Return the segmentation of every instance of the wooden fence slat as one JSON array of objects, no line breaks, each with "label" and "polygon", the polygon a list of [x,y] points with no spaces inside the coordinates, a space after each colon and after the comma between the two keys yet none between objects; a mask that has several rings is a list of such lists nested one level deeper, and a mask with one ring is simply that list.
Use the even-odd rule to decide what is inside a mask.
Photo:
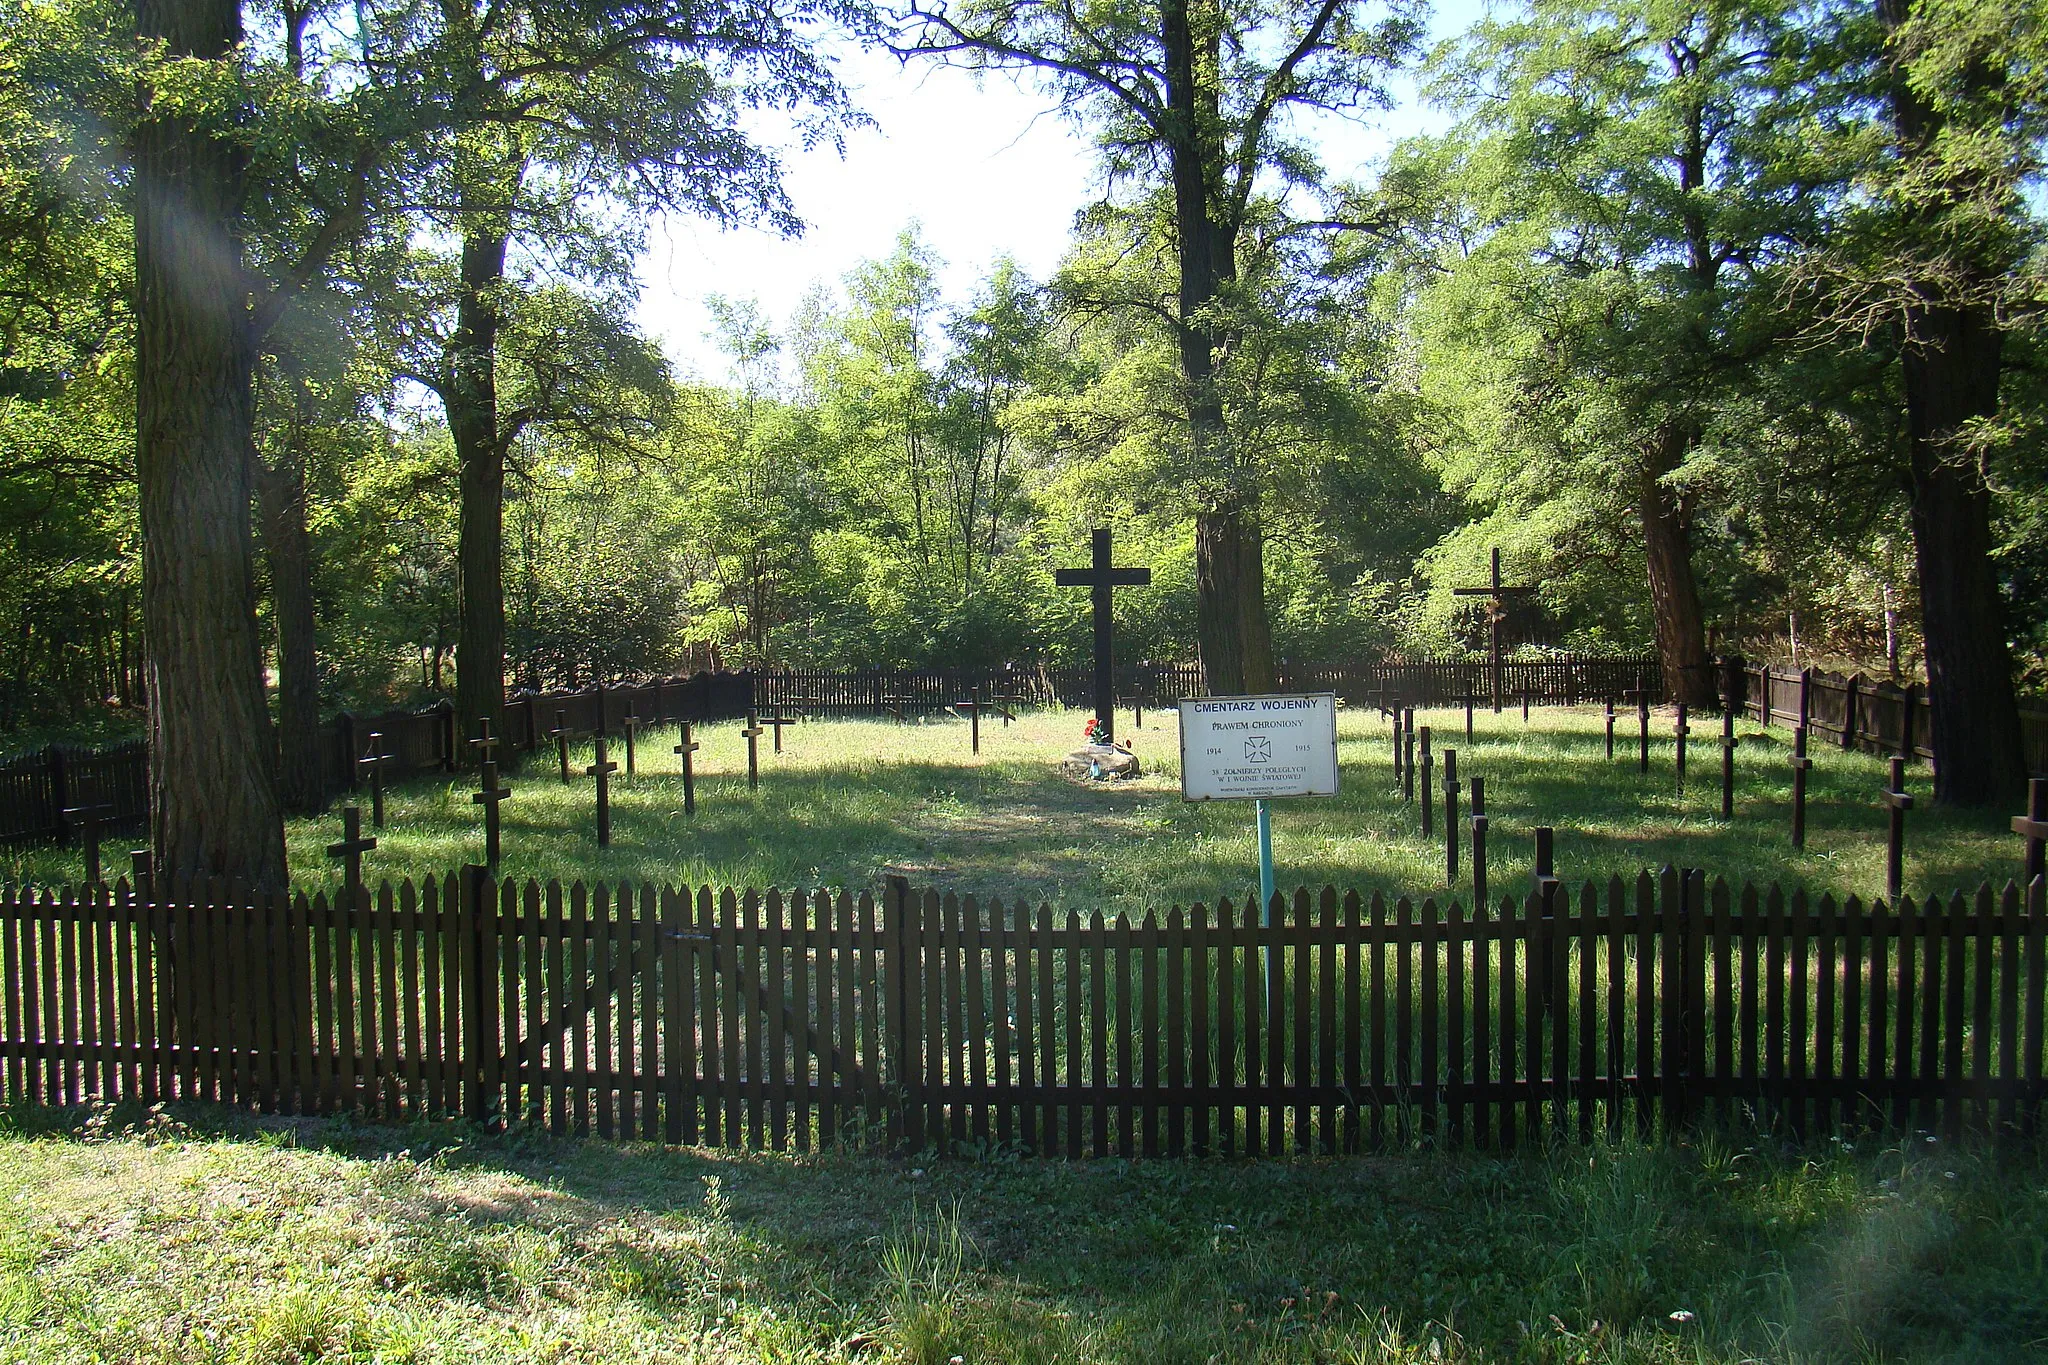
[{"label": "wooden fence slat", "polygon": [[1941,1073],[1944,990],[1944,974],[1949,970],[1944,951],[1946,920],[1939,896],[1929,895],[1920,901],[1921,960],[1918,1076],[1922,1079],[1918,1129],[1932,1135],[1941,1131],[1941,1109],[1938,1082]]},{"label": "wooden fence slat", "polygon": [[[1160,1143],[1160,1105],[1156,1096],[1160,1077],[1159,936],[1156,915],[1148,909],[1138,928],[1139,973],[1142,1020],[1139,1041],[1142,1046],[1140,1084],[1144,1099],[1140,1115],[1141,1146],[1144,1156],[1155,1157],[1162,1154]],[[1079,923],[1070,916],[1070,923]]]},{"label": "wooden fence slat", "polygon": [[789,1140],[789,1115],[786,1101],[788,1077],[788,1041],[784,1007],[785,963],[783,959],[783,900],[780,891],[771,888],[765,898],[761,955],[761,974],[757,977],[763,996],[761,1012],[766,1022],[765,1079],[772,1096],[768,1103],[768,1141],[771,1151],[786,1151]]},{"label": "wooden fence slat", "polygon": [[1219,1150],[1226,1157],[1236,1154],[1238,1147],[1240,1083],[1237,1052],[1239,967],[1238,962],[1238,911],[1227,897],[1218,901],[1214,938],[1217,958],[1216,985],[1216,1025],[1215,1084],[1219,1093],[1217,1121]]},{"label": "wooden fence slat", "polygon": [[1117,1072],[1117,1128],[1115,1149],[1118,1156],[1128,1159],[1136,1155],[1135,1113],[1132,1097],[1139,1084],[1134,1069],[1132,933],[1128,915],[1119,913],[1114,923],[1113,956],[1115,979],[1114,1002],[1114,1044]]},{"label": "wooden fence slat", "polygon": [[1306,888],[1297,888],[1290,916],[1276,916],[1276,930],[1284,930],[1284,937],[1276,933],[1276,955],[1285,960],[1287,955],[1280,944],[1291,939],[1291,968],[1288,972],[1288,992],[1292,1003],[1290,1080],[1296,1096],[1293,1111],[1293,1147],[1298,1154],[1307,1154],[1315,1150],[1311,1132],[1312,1108],[1306,1094],[1313,1081],[1312,1058],[1311,990],[1313,981],[1310,953],[1312,900]]},{"label": "wooden fence slat", "polygon": [[921,896],[917,948],[920,959],[919,976],[923,989],[921,1007],[924,1030],[923,1055],[923,1078],[926,1111],[924,1120],[926,1147],[943,1156],[948,1150],[945,1084],[946,1076],[945,959],[943,936],[943,907],[937,892],[927,891]]},{"label": "wooden fence slat", "polygon": [[[1494,926],[1484,900],[1474,899],[1471,935],[1472,976],[1470,1013],[1472,1049],[1471,1080],[1480,1089],[1473,1100],[1471,1136],[1475,1146],[1482,1151],[1491,1148],[1494,1128],[1494,1106],[1489,1085],[1494,1076],[1496,1059],[1491,1046],[1491,1026],[1493,999],[1491,964]],[[1379,1124],[1376,1094],[1374,1141],[1379,1141]],[[1381,982],[1377,962],[1374,971],[1375,994]],[[1376,1089],[1379,1067],[1376,1053],[1374,1064]],[[1375,1037],[1380,1032],[1376,1006]],[[1379,898],[1375,895],[1375,921]]]},{"label": "wooden fence slat", "polygon": [[2021,973],[2019,938],[2023,923],[2022,905],[2018,888],[2008,880],[2000,896],[1999,982],[1999,1051],[1997,1073],[2003,1092],[1997,1115],[1998,1130],[2003,1134],[2016,1134],[2018,1123],[2018,1105],[2015,1087],[2023,1082],[2017,1067],[2019,1032],[2018,990]]},{"label": "wooden fence slat", "polygon": [[[1980,886],[1976,897],[1974,942],[1975,958],[1972,968],[1972,995],[1970,1032],[1973,1050],[1968,1077],[1975,1127],[1980,1133],[1989,1134],[1995,1130],[1992,1100],[1992,1052],[1994,1037],[1994,1023],[1992,1009],[1994,935],[1990,928],[1998,922],[1991,885],[1987,882]],[[1959,949],[1961,929],[1957,928]]]},{"label": "wooden fence slat", "polygon": [[[962,906],[958,894],[948,892],[940,902],[939,944],[943,987],[943,1028],[946,1043],[940,1056],[941,1068],[951,1093],[957,1095],[966,1078],[966,1041],[964,1018],[964,949],[962,939]],[[968,1136],[968,1103],[962,1098],[947,1105],[945,1152],[958,1152]]]},{"label": "wooden fence slat", "polygon": [[[984,964],[985,926],[981,903],[970,894],[962,899],[960,909],[965,995],[968,1068],[966,1079],[978,1097],[987,1094],[991,1033],[985,993],[987,974]],[[974,1142],[976,1152],[987,1153],[992,1137],[991,1117],[986,1099],[976,1098],[971,1107],[967,1136]]]},{"label": "wooden fence slat", "polygon": [[[1012,1073],[1012,1056],[1016,1043],[1013,1025],[1015,1014],[1011,985],[1015,942],[1012,919],[999,899],[991,899],[984,912],[991,939],[989,958],[990,982],[989,1002],[993,1021],[993,1078],[998,1094],[1010,1094],[1016,1081]],[[1008,1153],[1018,1141],[1016,1107],[1011,1103],[998,1103],[995,1112],[995,1140],[999,1148]]]}]

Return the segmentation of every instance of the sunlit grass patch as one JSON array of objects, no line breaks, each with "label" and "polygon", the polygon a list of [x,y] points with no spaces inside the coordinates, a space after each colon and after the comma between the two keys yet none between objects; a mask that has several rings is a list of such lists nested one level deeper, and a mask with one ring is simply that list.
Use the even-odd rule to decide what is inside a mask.
[{"label": "sunlit grass patch", "polygon": [[[506,876],[720,885],[871,887],[891,871],[951,889],[1115,912],[1242,897],[1257,877],[1252,811],[1242,803],[1187,804],[1179,799],[1175,713],[1148,710],[1143,730],[1124,725],[1147,768],[1141,780],[1105,789],[1061,777],[1056,761],[1081,739],[1082,713],[1048,710],[982,726],[982,754],[971,754],[966,722],[818,721],[786,727],[780,756],[763,737],[760,790],[747,788],[744,744],[735,722],[698,727],[698,814],[685,817],[672,728],[641,735],[637,775],[613,782],[613,847],[596,848],[590,743],[572,749],[572,783],[561,784],[551,749],[526,756],[503,810]],[[1626,876],[1667,863],[1865,897],[1884,888],[1884,817],[1875,800],[1888,775],[1882,758],[1816,748],[1804,853],[1790,847],[1787,734],[1743,725],[1736,817],[1719,816],[1719,736],[1695,733],[1685,793],[1676,787],[1669,716],[1654,719],[1651,773],[1638,773],[1632,715],[1620,724],[1614,760],[1606,759],[1598,707],[1477,714],[1475,741],[1464,741],[1462,711],[1428,712],[1437,750],[1458,749],[1461,778],[1486,778],[1492,886],[1510,894],[1526,886],[1535,825],[1556,828],[1559,871],[1568,878]],[[1432,839],[1392,781],[1389,723],[1369,708],[1340,713],[1341,795],[1276,803],[1276,852],[1282,885],[1332,885],[1419,895],[1446,892],[1440,775]],[[470,776],[410,780],[389,793],[389,821],[367,866],[372,878],[443,874],[482,856],[481,828]],[[1908,889],[1942,891],[2016,874],[2020,849],[2001,813],[1927,809],[1926,770],[1910,777],[1923,802],[1908,818]],[[340,870],[323,852],[339,830],[333,814],[289,826],[294,878],[308,887],[336,887]],[[53,881],[77,876],[76,851],[42,848],[8,851],[0,875]],[[1457,894],[1470,897],[1470,848],[1463,850]]]}]

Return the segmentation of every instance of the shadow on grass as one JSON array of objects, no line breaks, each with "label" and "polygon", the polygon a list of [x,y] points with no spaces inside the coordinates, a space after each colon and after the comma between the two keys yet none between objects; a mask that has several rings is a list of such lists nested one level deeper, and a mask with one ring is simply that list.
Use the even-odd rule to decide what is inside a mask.
[{"label": "shadow on grass", "polygon": [[525,1130],[489,1137],[452,1124],[386,1128],[331,1121],[288,1123],[195,1108],[156,1138],[332,1152],[368,1174],[402,1240],[422,1249],[413,1291],[502,1305],[490,1277],[523,1274],[506,1230],[534,1234],[554,1259],[534,1276],[593,1286],[682,1331],[743,1319],[757,1359],[777,1331],[835,1359],[886,1341],[893,1359],[1469,1359],[1474,1360],[2021,1359],[2048,1331],[2048,1187],[2039,1150],[1991,1155],[1909,1142],[1782,1144],[1739,1132],[1699,1133],[1671,1146],[1569,1146],[1512,1157],[1413,1150],[1375,1157],[1257,1162],[1042,1162],[984,1153],[980,1159],[914,1163],[841,1153],[795,1159],[567,1140]]}]

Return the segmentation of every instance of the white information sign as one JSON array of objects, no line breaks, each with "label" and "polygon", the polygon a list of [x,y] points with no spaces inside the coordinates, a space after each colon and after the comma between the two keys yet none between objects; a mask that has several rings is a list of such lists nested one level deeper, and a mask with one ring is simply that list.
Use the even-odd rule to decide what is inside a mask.
[{"label": "white information sign", "polygon": [[1189,801],[1321,795],[1334,796],[1338,791],[1336,700],[1334,693],[1183,698],[1179,706],[1183,795]]}]

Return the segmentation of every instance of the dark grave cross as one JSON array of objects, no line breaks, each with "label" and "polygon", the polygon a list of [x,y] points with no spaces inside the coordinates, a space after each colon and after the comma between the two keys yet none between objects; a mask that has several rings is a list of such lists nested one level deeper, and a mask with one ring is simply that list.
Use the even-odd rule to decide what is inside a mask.
[{"label": "dark grave cross", "polygon": [[636,710],[622,719],[622,728],[624,732],[626,749],[625,772],[630,777],[636,775],[636,753],[637,731],[648,723],[638,716]]},{"label": "dark grave cross", "polygon": [[969,700],[955,702],[952,707],[956,711],[966,710],[969,714],[972,752],[978,755],[980,750],[979,737],[979,718],[983,707],[979,686],[972,689]]},{"label": "dark grave cross", "polygon": [[1881,795],[1881,801],[1888,808],[1887,875],[1887,897],[1895,906],[1902,892],[1905,812],[1913,807],[1913,798],[1905,789],[1905,773],[1906,759],[1902,756],[1893,756],[1890,767],[1890,785]]},{"label": "dark grave cross", "polygon": [[758,737],[766,732],[759,722],[757,712],[751,707],[746,714],[747,724],[741,733],[747,741],[748,761],[748,777],[750,790],[758,790]]},{"label": "dark grave cross", "polygon": [[599,847],[609,847],[611,840],[611,816],[609,800],[610,775],[618,770],[619,764],[609,759],[607,738],[602,732],[595,736],[595,762],[586,769],[586,775],[593,776],[596,782],[596,804],[597,840]]},{"label": "dark grave cross", "polygon": [[1616,722],[1616,715],[1613,696],[1606,699],[1604,720],[1605,724],[1606,758],[1611,762],[1614,756],[1614,738]]},{"label": "dark grave cross", "polygon": [[1490,663],[1493,710],[1497,715],[1502,711],[1504,665],[1502,639],[1507,595],[1534,592],[1534,585],[1507,585],[1502,582],[1500,550],[1495,546],[1491,552],[1491,573],[1489,586],[1453,588],[1453,596],[1483,596],[1488,598],[1488,612],[1490,636]]},{"label": "dark grave cross", "polygon": [[102,880],[100,827],[104,818],[113,808],[105,803],[65,808],[61,814],[68,824],[78,827],[87,875],[87,886],[97,886]]},{"label": "dark grave cross", "polygon": [[1486,846],[1489,821],[1485,811],[1484,782],[1483,777],[1476,775],[1470,781],[1470,824],[1472,847],[1473,902],[1476,913],[1487,910],[1487,875]]},{"label": "dark grave cross", "polygon": [[1393,775],[1397,785],[1401,782],[1403,770],[1403,744],[1404,740],[1402,712],[1397,700],[1390,715]]},{"label": "dark grave cross", "polygon": [[1732,697],[1724,699],[1722,737],[1722,797],[1721,812],[1724,819],[1732,819],[1734,812],[1735,769],[1735,753],[1740,741],[1735,731],[1735,710]]},{"label": "dark grave cross", "polygon": [[372,797],[372,821],[374,827],[381,829],[385,823],[385,797],[384,774],[388,764],[394,756],[383,751],[383,733],[374,731],[368,735],[368,747],[365,753],[356,760],[357,767],[369,774]]},{"label": "dark grave cross", "polygon": [[351,804],[343,808],[343,839],[326,847],[328,857],[343,859],[345,896],[350,910],[363,905],[362,854],[377,848],[378,840],[373,837],[364,837],[361,832],[361,812],[358,806]]},{"label": "dark grave cross", "polygon": [[796,718],[783,716],[779,701],[772,715],[763,719],[761,723],[771,728],[773,740],[773,752],[779,755],[783,752],[782,741],[782,728],[796,723]]},{"label": "dark grave cross", "polygon": [[1678,792],[1682,795],[1685,787],[1685,774],[1687,739],[1690,732],[1688,721],[1687,704],[1681,701],[1676,705],[1676,719],[1674,728],[1675,746],[1675,773]]},{"label": "dark grave cross", "polygon": [[1649,771],[1649,725],[1650,711],[1646,679],[1639,673],[1636,687],[1623,694],[1635,698],[1639,724],[1639,772],[1646,775]]},{"label": "dark grave cross", "polygon": [[1474,742],[1474,708],[1476,697],[1468,687],[1460,697],[1465,715],[1465,737],[1468,744]]},{"label": "dark grave cross", "polygon": [[1111,529],[1098,527],[1092,531],[1092,564],[1085,568],[1058,568],[1055,573],[1056,586],[1091,588],[1094,635],[1094,670],[1093,687],[1094,711],[1099,725],[1097,740],[1104,744],[1114,744],[1114,701],[1112,592],[1117,586],[1143,586],[1151,583],[1151,570],[1140,567],[1114,567]]},{"label": "dark grave cross", "polygon": [[1809,771],[1813,762],[1807,755],[1807,730],[1802,726],[1794,729],[1794,752],[1790,762],[1793,772],[1792,842],[1794,849],[1804,851],[1806,831],[1806,796]]},{"label": "dark grave cross", "polygon": [[472,803],[484,807],[485,835],[485,860],[487,868],[495,872],[500,860],[501,848],[501,813],[498,806],[511,795],[511,790],[500,783],[498,764],[495,758],[487,756],[480,765],[480,789],[472,797]]},{"label": "dark grave cross", "polygon": [[560,778],[562,785],[568,785],[570,781],[570,773],[568,747],[573,732],[567,727],[565,710],[557,709],[555,713],[555,728],[548,732],[548,736],[557,742]]},{"label": "dark grave cross", "polygon": [[1403,750],[1402,769],[1404,801],[1412,801],[1415,796],[1416,727],[1413,708],[1405,708],[1403,726]]},{"label": "dark grave cross", "polygon": [[2034,778],[2029,781],[2029,809],[2027,815],[2012,817],[2011,830],[2025,839],[2024,883],[2030,886],[2034,880],[2048,874],[2048,779]]},{"label": "dark grave cross", "polygon": [[681,722],[680,741],[674,748],[674,752],[680,757],[685,799],[684,811],[686,815],[694,815],[696,804],[694,788],[694,770],[693,755],[701,747],[692,737],[692,726],[690,722]]},{"label": "dark grave cross", "polygon": [[1433,777],[1435,762],[1432,752],[1432,731],[1430,726],[1424,725],[1419,728],[1421,773],[1420,782],[1420,799],[1421,833],[1424,838],[1434,837],[1434,806]]},{"label": "dark grave cross", "polygon": [[1399,704],[1395,692],[1383,683],[1382,685],[1368,690],[1367,695],[1373,702],[1377,711],[1384,716],[1398,713]]},{"label": "dark grave cross", "polygon": [[1521,702],[1522,719],[1526,725],[1530,717],[1531,689],[1525,687],[1519,690],[1518,695]]},{"label": "dark grave cross", "polygon": [[1444,801],[1445,805],[1444,821],[1447,885],[1455,886],[1458,874],[1458,853],[1460,841],[1458,811],[1460,789],[1457,770],[1457,750],[1446,748],[1443,757]]},{"label": "dark grave cross", "polygon": [[1005,729],[1016,719],[1012,711],[1014,707],[1021,704],[1023,699],[1018,695],[1007,693],[998,693],[991,702],[991,709],[1001,716]]}]

